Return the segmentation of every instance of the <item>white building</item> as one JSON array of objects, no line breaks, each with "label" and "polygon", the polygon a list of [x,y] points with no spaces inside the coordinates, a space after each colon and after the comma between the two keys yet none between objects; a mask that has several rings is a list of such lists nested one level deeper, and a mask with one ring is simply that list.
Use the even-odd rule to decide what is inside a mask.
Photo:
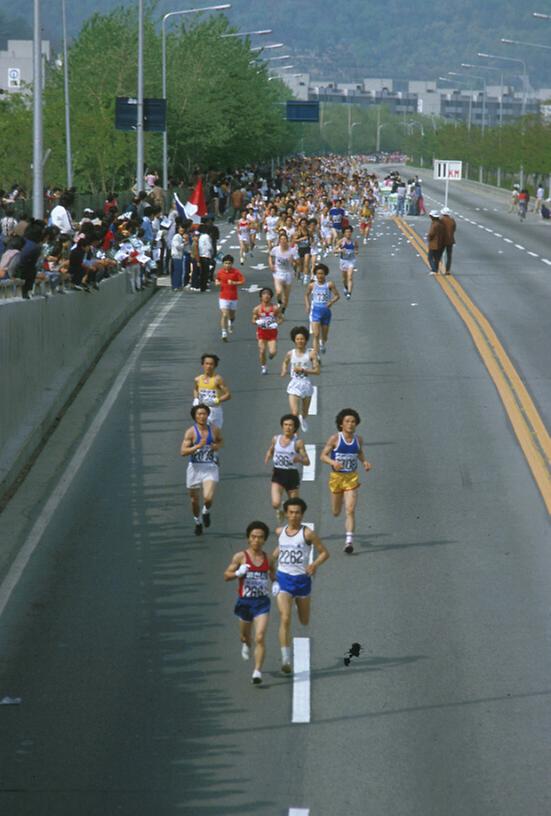
[{"label": "white building", "polygon": [[[6,51],[0,51],[0,92],[9,93],[17,93],[22,91],[25,84],[32,84],[33,74],[33,40],[8,40]],[[50,59],[50,41],[42,41],[43,64]]]}]

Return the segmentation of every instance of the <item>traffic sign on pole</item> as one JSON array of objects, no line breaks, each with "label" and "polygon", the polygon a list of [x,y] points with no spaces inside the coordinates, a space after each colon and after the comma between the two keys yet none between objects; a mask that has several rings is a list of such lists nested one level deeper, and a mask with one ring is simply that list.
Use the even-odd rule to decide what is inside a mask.
[{"label": "traffic sign on pole", "polygon": [[445,180],[445,206],[448,207],[448,196],[449,182],[463,179],[462,178],[462,161],[454,160],[442,160],[434,159],[433,170],[433,176],[435,180]]}]

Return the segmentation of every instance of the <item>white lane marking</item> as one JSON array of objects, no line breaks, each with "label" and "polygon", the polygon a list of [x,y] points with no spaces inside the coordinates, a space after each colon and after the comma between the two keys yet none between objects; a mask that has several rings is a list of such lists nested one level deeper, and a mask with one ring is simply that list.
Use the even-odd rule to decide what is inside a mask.
[{"label": "white lane marking", "polygon": [[525,247],[521,245],[517,244],[515,244],[515,247],[520,250],[525,250]]},{"label": "white lane marking", "polygon": [[293,640],[293,686],[292,719],[292,723],[309,723],[311,718],[310,703],[310,638],[299,638],[295,637]]},{"label": "white lane marking", "polygon": [[495,232],[494,235],[499,238],[502,238],[503,237],[502,234]]},{"label": "white lane marking", "polygon": [[488,232],[493,234],[493,230],[491,228],[485,227],[485,230]]},{"label": "white lane marking", "polygon": [[542,257],[542,262],[546,264],[551,266],[551,261],[547,259],[543,258]]},{"label": "white lane marking", "polygon": [[12,594],[51,520],[70,486],[73,482],[82,464],[101,428],[119,395],[129,374],[147,342],[162,323],[169,312],[176,305],[179,295],[168,303],[148,327],[118,375],[90,426],[81,441],[67,467],[34,524],[23,546],[17,555],[0,586],[0,618],[3,613]]},{"label": "white lane marking", "polygon": [[299,808],[290,808],[288,812],[288,816],[309,816],[310,813],[309,809]]},{"label": "white lane marking", "polygon": [[503,240],[508,243],[510,244],[514,243],[513,240],[506,237]]},{"label": "white lane marking", "polygon": [[310,460],[310,465],[303,467],[302,481],[315,481],[316,469],[316,446],[313,444],[306,444],[305,446],[306,452]]},{"label": "white lane marking", "polygon": [[485,227],[481,224],[477,224],[478,228],[485,229]]},{"label": "white lane marking", "polygon": [[533,257],[538,257],[540,256],[536,253],[531,251],[528,251],[528,254]]},{"label": "white lane marking", "polygon": [[312,398],[310,403],[309,412],[309,416],[313,416],[317,415],[318,407],[318,387],[314,385]]}]

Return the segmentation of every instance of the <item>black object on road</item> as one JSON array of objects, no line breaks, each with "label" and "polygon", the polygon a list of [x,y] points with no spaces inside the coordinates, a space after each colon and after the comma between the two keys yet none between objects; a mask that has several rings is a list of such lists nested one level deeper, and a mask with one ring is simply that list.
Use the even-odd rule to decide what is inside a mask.
[{"label": "black object on road", "polygon": [[355,642],[348,651],[347,655],[344,658],[344,665],[349,666],[353,657],[359,657],[362,649],[361,645],[359,643]]}]

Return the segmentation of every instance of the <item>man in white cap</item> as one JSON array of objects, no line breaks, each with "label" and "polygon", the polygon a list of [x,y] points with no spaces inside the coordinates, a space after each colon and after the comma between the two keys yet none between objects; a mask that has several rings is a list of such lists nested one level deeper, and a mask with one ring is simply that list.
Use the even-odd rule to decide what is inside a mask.
[{"label": "man in white cap", "polygon": [[444,226],[441,220],[439,210],[431,210],[429,213],[431,223],[427,237],[428,251],[428,259],[431,270],[430,274],[438,274],[439,263],[445,246],[446,239]]},{"label": "man in white cap", "polygon": [[445,242],[444,249],[446,254],[445,265],[445,274],[449,274],[451,269],[453,246],[455,243],[456,221],[451,215],[451,211],[447,206],[441,209],[441,216],[440,220],[444,227],[445,235]]}]

